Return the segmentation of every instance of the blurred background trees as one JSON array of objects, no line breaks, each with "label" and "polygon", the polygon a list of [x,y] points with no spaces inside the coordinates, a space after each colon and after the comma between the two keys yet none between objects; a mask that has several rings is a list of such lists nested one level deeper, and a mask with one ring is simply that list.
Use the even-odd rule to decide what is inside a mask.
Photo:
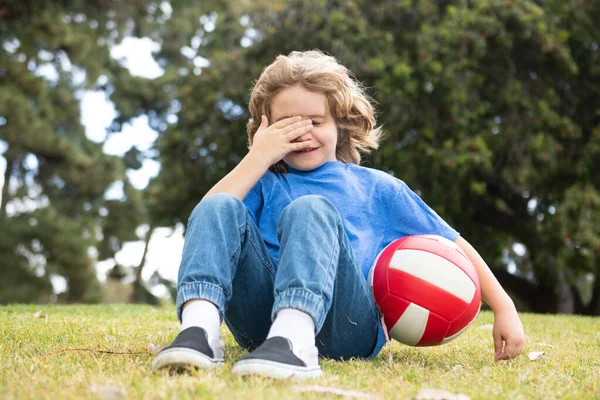
[{"label": "blurred background trees", "polygon": [[[7,142],[5,183],[3,190],[0,226],[0,301],[42,301],[51,295],[50,274],[66,277],[69,286],[63,301],[98,301],[100,290],[93,262],[113,257],[125,241],[138,240],[135,229],[143,223],[153,228],[183,223],[204,193],[242,158],[247,150],[245,127],[250,85],[278,54],[318,48],[334,55],[363,81],[378,104],[379,119],[388,135],[378,151],[366,157],[363,165],[384,170],[404,180],[479,250],[500,280],[524,311],[600,314],[600,32],[600,5],[594,1],[535,1],[513,0],[451,1],[272,1],[90,1],[6,2],[0,3],[0,139]],[[123,158],[102,153],[102,144],[89,140],[80,121],[78,94],[84,87],[104,90],[119,112],[110,130],[118,133],[122,125],[136,116],[147,115],[158,136],[151,155],[132,150]],[[126,36],[149,37],[161,46],[154,56],[165,73],[154,80],[135,77],[109,55],[109,48]],[[127,184],[126,170],[139,167],[144,157],[152,156],[161,162],[161,171],[142,192]],[[104,193],[114,181],[124,181],[125,200],[107,200]],[[39,68],[51,63],[59,73],[54,81],[40,76]],[[141,263],[136,282],[141,288]],[[5,211],[8,203],[13,205],[10,215]]]},{"label": "blurred background trees", "polygon": [[[137,240],[135,229],[147,219],[147,208],[144,194],[131,186],[125,174],[125,170],[140,168],[139,156],[133,148],[123,159],[103,153],[102,144],[89,140],[80,121],[80,95],[82,90],[103,88],[110,98],[119,86],[118,117],[111,128],[117,132],[123,123],[142,113],[161,113],[168,96],[155,86],[159,82],[144,82],[131,76],[128,71],[109,55],[109,47],[126,35],[133,34],[132,20],[145,18],[150,2],[114,2],[59,1],[55,2],[3,1],[0,6],[0,137],[8,147],[3,155],[6,160],[0,212],[0,302],[47,300],[52,295],[51,276],[63,276],[68,284],[62,300],[69,302],[96,302],[102,298],[94,263],[114,256],[124,241]],[[125,200],[106,200],[104,196],[109,186],[116,181],[123,181]],[[12,213],[7,213],[7,204],[12,205]]]}]

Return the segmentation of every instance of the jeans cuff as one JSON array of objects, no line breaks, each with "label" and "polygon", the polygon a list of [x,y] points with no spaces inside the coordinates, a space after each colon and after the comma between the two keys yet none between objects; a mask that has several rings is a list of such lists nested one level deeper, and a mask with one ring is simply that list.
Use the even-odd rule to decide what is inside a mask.
[{"label": "jeans cuff", "polygon": [[178,319],[181,323],[182,319],[182,313],[183,305],[188,301],[196,299],[206,300],[216,305],[219,311],[220,320],[223,321],[223,311],[225,304],[225,297],[222,288],[214,284],[203,282],[205,283],[189,283],[179,288],[176,301],[176,307]]},{"label": "jeans cuff", "polygon": [[297,309],[311,316],[315,324],[316,334],[320,331],[325,320],[326,312],[323,300],[321,297],[305,289],[293,288],[295,289],[288,289],[278,295],[275,299],[272,311],[272,320],[274,320],[278,311],[282,309]]}]

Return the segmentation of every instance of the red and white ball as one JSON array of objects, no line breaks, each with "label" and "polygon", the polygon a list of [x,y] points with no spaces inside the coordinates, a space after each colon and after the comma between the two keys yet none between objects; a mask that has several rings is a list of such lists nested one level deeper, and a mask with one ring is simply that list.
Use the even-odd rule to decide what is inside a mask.
[{"label": "red and white ball", "polygon": [[376,303],[379,307],[391,338],[412,346],[432,346],[447,343],[460,335],[477,317],[481,304],[480,286],[475,267],[461,248],[450,240],[434,235],[416,235],[401,238],[391,243],[379,254],[369,274],[369,282],[372,287]]}]

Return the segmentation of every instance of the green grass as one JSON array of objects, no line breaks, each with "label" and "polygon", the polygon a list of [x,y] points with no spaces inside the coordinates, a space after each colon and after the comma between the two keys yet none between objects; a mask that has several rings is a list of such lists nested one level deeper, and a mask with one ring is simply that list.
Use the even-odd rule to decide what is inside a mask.
[{"label": "green grass", "polygon": [[[412,348],[394,342],[391,347],[393,362],[389,362],[389,351],[386,347],[375,360],[336,362],[322,359],[323,377],[307,382],[275,381],[256,377],[243,379],[231,375],[232,362],[244,354],[226,329],[222,331],[226,344],[226,365],[222,369],[172,376],[166,373],[152,374],[150,370],[153,354],[148,345],[162,346],[168,344],[179,330],[172,308],[154,308],[147,306],[115,305],[81,306],[41,306],[16,305],[0,307],[0,398],[5,399],[121,399],[181,399],[185,398],[282,399],[300,398],[341,399],[339,395],[315,392],[310,385],[360,392],[381,399],[414,398],[420,388],[434,388],[467,395],[473,399],[600,399],[600,318],[521,314],[527,336],[527,343],[523,355],[508,362],[493,362],[493,344],[489,325],[493,318],[491,312],[483,312],[469,330],[456,340],[443,346],[428,348]],[[533,350],[546,352],[536,361],[530,361],[526,355]],[[34,315],[40,309],[43,315]]]}]

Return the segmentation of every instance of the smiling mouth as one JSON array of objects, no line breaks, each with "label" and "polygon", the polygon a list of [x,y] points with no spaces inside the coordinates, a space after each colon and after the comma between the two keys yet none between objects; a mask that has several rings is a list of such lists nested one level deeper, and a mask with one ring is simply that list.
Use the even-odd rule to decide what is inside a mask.
[{"label": "smiling mouth", "polygon": [[319,148],[310,148],[308,149],[307,149],[295,151],[295,153],[308,153],[313,151]]}]

